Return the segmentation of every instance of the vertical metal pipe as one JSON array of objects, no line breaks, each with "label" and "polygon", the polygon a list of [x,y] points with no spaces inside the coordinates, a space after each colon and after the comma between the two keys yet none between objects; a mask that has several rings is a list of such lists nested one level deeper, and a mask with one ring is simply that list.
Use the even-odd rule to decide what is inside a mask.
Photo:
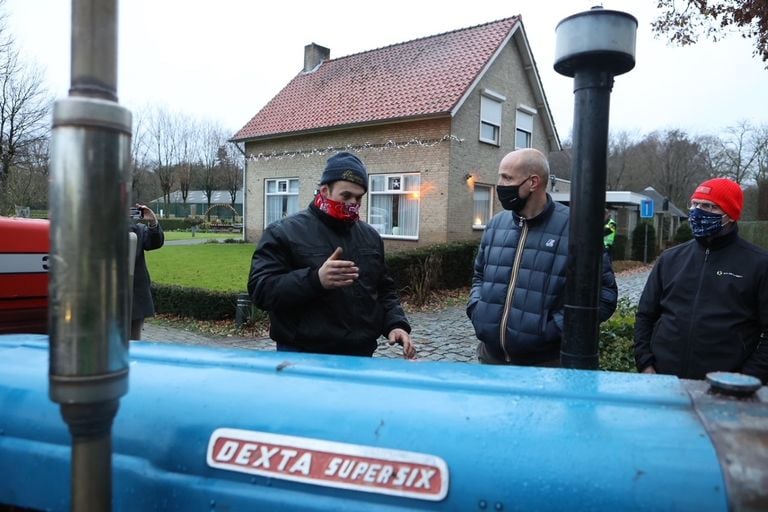
[{"label": "vertical metal pipe", "polygon": [[117,0],[72,0],[72,57],[70,97],[55,102],[51,146],[50,212],[51,222],[51,267],[49,291],[50,360],[49,393],[52,400],[60,404],[62,416],[72,436],[71,511],[111,511],[112,492],[111,427],[119,406],[119,398],[128,391],[129,262],[128,223],[131,114],[116,103],[117,37]]},{"label": "vertical metal pipe", "polygon": [[117,0],[72,0],[71,56],[71,83],[69,91],[70,96],[82,96],[117,101],[117,43],[118,39],[117,24]]},{"label": "vertical metal pipe", "polygon": [[609,107],[613,76],[610,72],[587,68],[576,72],[574,78],[575,107],[574,112],[572,182],[570,211],[569,244],[569,261],[567,265],[564,313],[565,317],[564,339],[561,351],[562,366],[568,368],[597,369],[599,364],[598,346],[599,328],[599,306],[602,266],[602,234],[605,203]]},{"label": "vertical metal pipe", "polygon": [[559,73],[574,78],[575,108],[574,112],[572,180],[569,235],[569,257],[566,274],[563,342],[561,348],[561,363],[565,368],[597,369],[599,365],[599,306],[600,302],[603,248],[602,236],[606,181],[609,105],[614,76],[627,72],[635,66],[635,39],[637,20],[629,14],[597,7],[568,17],[561,21],[556,28],[557,38],[554,68]]}]

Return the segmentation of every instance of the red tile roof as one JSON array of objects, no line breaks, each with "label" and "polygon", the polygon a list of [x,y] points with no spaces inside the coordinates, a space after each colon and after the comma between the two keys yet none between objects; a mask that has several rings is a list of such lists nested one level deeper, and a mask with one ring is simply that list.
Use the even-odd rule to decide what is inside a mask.
[{"label": "red tile roof", "polygon": [[281,134],[303,132],[332,127],[449,113],[518,23],[520,17],[513,17],[406,42],[326,61],[313,72],[301,72],[236,134],[232,140],[244,140]]}]

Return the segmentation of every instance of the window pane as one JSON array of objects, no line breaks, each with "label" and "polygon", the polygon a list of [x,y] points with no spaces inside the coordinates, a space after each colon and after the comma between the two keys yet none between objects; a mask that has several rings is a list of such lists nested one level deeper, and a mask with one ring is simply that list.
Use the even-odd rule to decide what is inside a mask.
[{"label": "window pane", "polygon": [[531,134],[524,131],[518,129],[516,132],[516,140],[515,144],[517,149],[523,148],[527,148],[531,147]]},{"label": "window pane", "polygon": [[481,125],[481,136],[482,140],[492,141],[498,143],[498,127],[489,124],[483,123]]},{"label": "window pane", "polygon": [[405,183],[404,190],[410,192],[419,191],[420,187],[420,175],[416,174],[412,175],[408,175],[404,176],[404,181]]},{"label": "window pane", "polygon": [[481,96],[481,120],[495,125],[500,126],[502,117],[501,103],[498,102],[484,96]]},{"label": "window pane", "polygon": [[272,179],[266,180],[265,187],[266,187],[264,213],[265,223],[265,227],[274,222],[284,217],[292,214],[298,212],[298,203],[299,179]]},{"label": "window pane", "polygon": [[524,130],[528,132],[533,132],[533,115],[529,114],[529,113],[518,110],[517,113],[516,125],[518,129]]},{"label": "window pane", "polygon": [[385,190],[386,181],[386,177],[382,175],[375,175],[370,177],[370,186],[371,192],[381,191]]},{"label": "window pane", "polygon": [[[396,174],[389,175],[377,176],[383,186],[377,190],[371,190],[368,223],[383,235],[409,237],[418,237],[420,202],[420,174]],[[373,178],[370,184],[374,184]]]},{"label": "window pane", "polygon": [[373,227],[381,234],[392,234],[392,195],[371,195],[371,205],[368,218],[368,223]]},{"label": "window pane", "polygon": [[491,188],[483,185],[475,185],[474,192],[474,209],[473,226],[485,226],[489,220],[491,203]]},{"label": "window pane", "polygon": [[401,236],[410,236],[414,237],[418,235],[418,225],[419,199],[412,194],[401,196],[399,203],[398,219],[399,221],[399,233],[395,233],[395,229],[393,226],[393,234],[398,234]]}]

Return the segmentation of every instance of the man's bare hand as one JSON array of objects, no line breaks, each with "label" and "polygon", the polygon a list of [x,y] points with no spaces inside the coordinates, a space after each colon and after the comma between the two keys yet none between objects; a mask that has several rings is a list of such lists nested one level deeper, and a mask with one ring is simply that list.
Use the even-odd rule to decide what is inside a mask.
[{"label": "man's bare hand", "polygon": [[350,286],[359,278],[359,270],[353,261],[339,259],[342,255],[343,251],[341,247],[337,247],[327,260],[323,263],[318,272],[321,285],[326,289],[332,289]]},{"label": "man's bare hand", "polygon": [[403,346],[403,358],[409,359],[413,359],[416,354],[415,348],[413,344],[410,336],[404,329],[396,328],[389,332],[388,336],[389,344],[393,344],[397,343]]},{"label": "man's bare hand", "polygon": [[657,373],[653,365],[651,365],[643,369],[641,373],[648,374],[655,374]]}]

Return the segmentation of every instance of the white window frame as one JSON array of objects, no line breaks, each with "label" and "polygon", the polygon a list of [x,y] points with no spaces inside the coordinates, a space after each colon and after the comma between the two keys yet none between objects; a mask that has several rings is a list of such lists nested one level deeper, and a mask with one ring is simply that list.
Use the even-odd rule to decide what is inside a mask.
[{"label": "white window frame", "polygon": [[493,195],[495,190],[493,186],[487,184],[475,183],[473,187],[473,210],[472,229],[485,229],[486,224],[477,222],[478,218],[475,215],[476,198],[475,194],[478,188],[488,189],[488,209],[486,213],[488,222],[493,217]]},{"label": "white window frame", "polygon": [[[420,196],[421,182],[421,173],[415,172],[411,173],[400,173],[369,175],[367,222],[379,231],[382,238],[387,239],[418,240],[419,236],[420,226],[421,200]],[[415,230],[415,234],[408,235],[382,232],[377,219],[373,218],[377,214],[375,208],[376,198],[386,195],[393,195],[404,196],[415,195],[418,202],[416,207]],[[409,190],[404,189],[406,182],[406,177],[413,177],[414,175],[418,178],[416,187]],[[385,186],[383,190],[375,190],[374,180],[385,180]],[[400,226],[389,226],[393,231]],[[389,217],[393,217],[393,212],[389,212]],[[385,223],[387,226],[391,221]]]},{"label": "white window frame", "polygon": [[[480,99],[480,123],[479,140],[486,143],[500,146],[501,140],[501,131],[503,116],[503,104],[506,99],[505,97],[493,91],[486,89],[482,89]],[[488,126],[494,132],[491,138],[484,136],[483,132]]]},{"label": "white window frame", "polygon": [[[297,200],[296,212],[286,211],[286,216],[299,211],[298,199],[300,188],[300,180],[297,178],[270,178],[264,180],[264,208],[263,212],[264,216],[264,227],[266,228],[271,222],[268,221],[269,217],[268,212],[269,202],[267,198],[279,196],[287,197],[291,196],[295,196]],[[276,192],[268,192],[270,183],[276,182]],[[296,192],[291,192],[291,182],[296,182]],[[284,190],[281,190],[281,185],[284,185]]]},{"label": "white window frame", "polygon": [[[536,109],[525,105],[518,105],[516,110],[515,131],[515,149],[529,148],[533,147],[533,129],[536,113]],[[527,139],[527,145],[524,146],[518,145],[518,136],[521,134],[525,134]],[[521,115],[524,116],[521,120]]]}]

